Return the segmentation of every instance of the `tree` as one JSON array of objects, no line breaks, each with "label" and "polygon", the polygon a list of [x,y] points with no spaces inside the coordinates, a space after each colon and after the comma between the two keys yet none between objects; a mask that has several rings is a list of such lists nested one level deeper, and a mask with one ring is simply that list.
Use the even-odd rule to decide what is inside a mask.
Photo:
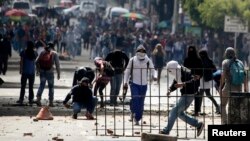
[{"label": "tree", "polygon": [[202,20],[202,23],[209,27],[216,29],[223,29],[224,27],[224,19],[226,15],[231,16],[236,16],[240,18],[244,22],[246,22],[245,18],[246,19],[249,21],[250,21],[250,1],[238,0],[203,0],[205,1],[198,6],[198,11],[200,12],[200,16]]},{"label": "tree", "polygon": [[198,11],[198,6],[202,3],[203,3],[204,0],[183,0],[182,3],[184,10],[189,15],[191,19],[199,25],[202,25],[200,14],[199,9]]},{"label": "tree", "polygon": [[181,1],[183,2],[184,11],[188,13],[193,21],[194,21],[200,26],[205,26],[210,28],[222,30],[224,27],[224,18],[226,15],[231,16],[236,16],[242,19],[242,21],[246,22],[246,19],[250,24],[250,1],[248,0],[185,0]]}]

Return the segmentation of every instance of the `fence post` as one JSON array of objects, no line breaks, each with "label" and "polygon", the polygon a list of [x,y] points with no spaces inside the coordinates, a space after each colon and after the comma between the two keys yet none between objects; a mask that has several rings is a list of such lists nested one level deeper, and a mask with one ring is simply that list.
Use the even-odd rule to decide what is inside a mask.
[{"label": "fence post", "polygon": [[229,98],[228,111],[228,124],[250,124],[250,93],[236,92],[231,92],[231,94]]}]

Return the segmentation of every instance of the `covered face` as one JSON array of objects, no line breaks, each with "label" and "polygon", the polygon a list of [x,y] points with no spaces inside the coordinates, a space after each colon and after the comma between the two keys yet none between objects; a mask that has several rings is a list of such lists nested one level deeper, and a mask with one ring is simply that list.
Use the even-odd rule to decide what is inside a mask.
[{"label": "covered face", "polygon": [[136,53],[137,58],[140,60],[144,60],[146,55],[146,50],[143,45],[139,45],[137,48]]},{"label": "covered face", "polygon": [[96,67],[100,67],[100,63],[104,60],[103,59],[102,57],[95,57],[94,59],[94,63]]},{"label": "covered face", "polygon": [[177,82],[181,81],[181,67],[178,63],[178,62],[173,60],[168,62],[166,67],[169,74],[173,76],[177,81]]}]

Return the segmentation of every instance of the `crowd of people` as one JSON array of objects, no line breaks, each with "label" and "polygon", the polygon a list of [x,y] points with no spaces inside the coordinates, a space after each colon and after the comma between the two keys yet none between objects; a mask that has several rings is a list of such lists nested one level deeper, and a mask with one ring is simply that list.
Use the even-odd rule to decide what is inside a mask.
[{"label": "crowd of people", "polygon": [[[161,83],[161,73],[166,65],[168,73],[174,77],[174,81],[168,94],[180,87],[181,95],[179,102],[172,110],[169,115],[168,126],[163,129],[162,134],[169,134],[177,117],[198,128],[198,136],[203,129],[204,124],[191,117],[184,112],[194,100],[196,104],[194,116],[198,116],[201,109],[202,96],[204,92],[213,102],[216,107],[216,113],[222,113],[223,124],[227,124],[225,107],[228,101],[225,97],[229,95],[229,86],[233,85],[229,83],[230,77],[227,72],[229,59],[236,59],[236,54],[234,48],[226,48],[225,55],[227,61],[223,60],[219,60],[215,63],[211,57],[214,52],[213,48],[208,48],[211,43],[208,37],[200,38],[196,36],[180,34],[172,34],[166,30],[150,31],[146,23],[143,28],[138,28],[134,27],[135,21],[129,20],[122,18],[116,18],[112,20],[104,19],[98,15],[90,14],[86,17],[78,19],[79,24],[73,23],[74,24],[53,23],[53,19],[46,19],[46,21],[30,21],[25,23],[19,22],[13,24],[12,22],[2,23],[0,27],[0,74],[7,75],[7,70],[8,58],[11,57],[11,50],[17,51],[20,55],[21,90],[19,99],[17,103],[22,104],[24,100],[25,90],[27,80],[29,80],[29,104],[37,103],[38,107],[42,105],[41,100],[46,81],[48,82],[49,94],[49,106],[53,107],[54,93],[54,68],[57,72],[57,79],[60,79],[60,59],[67,57],[73,59],[84,51],[89,51],[89,59],[93,61],[98,72],[95,74],[94,79],[84,75],[77,77],[73,84],[72,88],[63,101],[64,107],[69,107],[68,102],[72,95],[73,109],[73,118],[77,120],[77,115],[81,110],[81,108],[87,108],[86,118],[90,119],[94,118],[92,114],[96,106],[98,93],[99,93],[101,101],[100,108],[105,107],[103,92],[107,84],[111,83],[110,98],[110,104],[116,107],[123,80],[125,89],[130,87],[131,93],[130,109],[131,111],[131,121],[138,125],[143,116],[144,106],[144,102],[147,91],[148,81],[148,77],[156,81],[159,86]],[[218,69],[222,65],[222,80],[217,88],[222,98],[220,105],[216,102],[210,92],[212,85],[213,77],[207,78],[206,74],[213,75]],[[36,74],[40,76],[40,84],[35,101],[34,98],[33,86]],[[114,69],[114,73],[110,76],[107,72],[107,67]],[[234,90],[240,91],[241,86],[236,86]],[[245,91],[249,91],[245,81]],[[206,66],[209,61],[212,65]],[[94,85],[92,92],[92,84]]]}]

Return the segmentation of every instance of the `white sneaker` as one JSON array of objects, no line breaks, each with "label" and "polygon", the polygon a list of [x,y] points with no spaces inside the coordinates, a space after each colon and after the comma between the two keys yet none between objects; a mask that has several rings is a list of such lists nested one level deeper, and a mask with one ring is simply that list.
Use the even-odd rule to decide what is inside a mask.
[{"label": "white sneaker", "polygon": [[132,122],[134,119],[134,114],[132,113],[131,112],[129,121]]},{"label": "white sneaker", "polygon": [[138,121],[134,119],[135,123],[135,125],[139,125],[139,121]]}]

